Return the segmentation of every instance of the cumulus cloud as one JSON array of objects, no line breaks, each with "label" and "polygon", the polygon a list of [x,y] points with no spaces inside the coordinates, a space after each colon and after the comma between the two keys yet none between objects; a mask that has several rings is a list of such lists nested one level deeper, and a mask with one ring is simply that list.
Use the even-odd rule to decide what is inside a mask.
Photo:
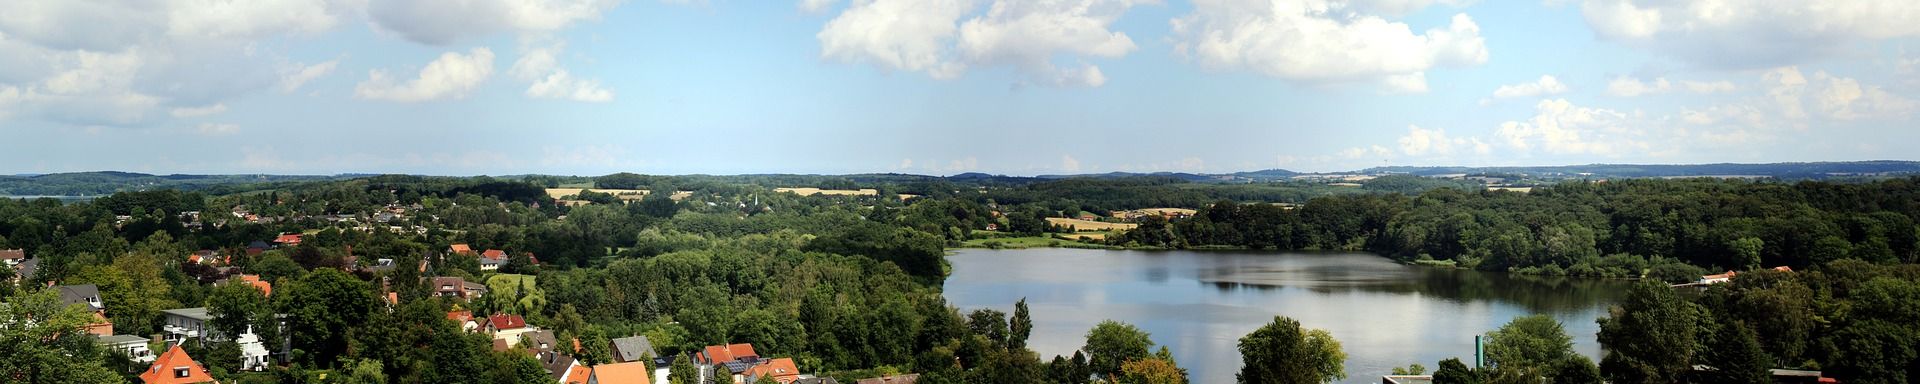
[{"label": "cumulus cloud", "polygon": [[614,93],[600,84],[598,80],[573,77],[569,71],[559,66],[558,56],[565,48],[564,44],[555,42],[547,45],[524,47],[522,55],[508,71],[519,80],[532,82],[523,94],[533,98],[560,99],[588,102],[602,102],[611,101],[614,97]]},{"label": "cumulus cloud", "polygon": [[1608,109],[1577,106],[1564,99],[1549,99],[1536,103],[1536,113],[1532,118],[1522,121],[1508,121],[1499,125],[1496,135],[1507,147],[1522,151],[1537,150],[1552,154],[1584,154],[1612,156],[1630,152],[1644,153],[1651,145],[1640,139],[1647,134],[1647,127],[1643,125],[1644,117],[1637,112],[1630,113]]},{"label": "cumulus cloud", "polygon": [[1610,81],[1607,90],[1609,95],[1624,97],[1633,97],[1642,95],[1664,93],[1672,90],[1672,84],[1666,78],[1657,78],[1651,81],[1643,81],[1637,78],[1623,75],[1617,77]]},{"label": "cumulus cloud", "polygon": [[[1023,75],[1027,83],[1052,86],[1101,86],[1107,79],[1102,71],[1086,59],[1122,57],[1138,48],[1126,34],[1110,30],[1113,23],[1129,8],[1142,2],[1134,0],[1073,0],[1027,1],[1001,0],[993,2],[983,14],[967,18],[977,10],[978,2],[966,0],[855,0],[816,35],[822,47],[822,58],[850,63],[865,63],[890,71],[923,72],[934,79],[953,79],[976,67],[1010,66]],[[1062,56],[1073,59],[1062,64]]]},{"label": "cumulus cloud", "polygon": [[1445,130],[1441,128],[1428,129],[1413,125],[1409,125],[1407,134],[1400,137],[1398,143],[1402,153],[1411,156],[1447,156],[1452,155],[1458,151],[1468,151],[1480,155],[1485,155],[1491,153],[1491,145],[1477,138],[1461,138],[1449,137]]},{"label": "cumulus cloud", "polygon": [[331,73],[338,66],[339,58],[311,65],[306,65],[295,63],[283,66],[280,70],[280,89],[284,92],[291,92],[296,90],[311,81]]},{"label": "cumulus cloud", "polygon": [[170,110],[170,116],[181,118],[190,117],[200,117],[213,115],[225,112],[228,107],[223,103],[216,104],[198,107],[190,107],[174,108]]},{"label": "cumulus cloud", "polygon": [[1586,0],[1580,5],[1585,19],[1600,37],[1646,49],[1708,67],[1752,69],[1807,62],[1839,53],[1864,40],[1920,36],[1920,2],[1906,1],[1778,1],[1756,0],[1690,1],[1618,0]]},{"label": "cumulus cloud", "polygon": [[1543,75],[1538,80],[1530,82],[1499,86],[1493,93],[1494,98],[1505,98],[1536,97],[1563,93],[1568,91],[1568,87],[1550,75]]},{"label": "cumulus cloud", "polygon": [[550,32],[559,30],[578,22],[596,20],[605,12],[618,5],[619,0],[414,0],[410,1],[375,1],[368,4],[366,12],[371,22],[380,29],[418,43],[433,45],[443,45],[502,32]]},{"label": "cumulus cloud", "polygon": [[1819,117],[1832,120],[1850,120],[1909,116],[1919,105],[1915,101],[1886,91],[1879,86],[1863,85],[1857,79],[1831,75],[1824,71],[1818,71],[1809,79],[1796,67],[1783,67],[1768,71],[1763,76],[1763,83],[1772,107],[1784,117],[1791,119],[1804,119],[1810,117],[1809,109]]},{"label": "cumulus cloud", "polygon": [[1195,0],[1193,13],[1171,20],[1176,53],[1197,60],[1203,67],[1226,70],[1247,70],[1289,80],[1310,83],[1378,82],[1391,91],[1421,92],[1426,90],[1425,71],[1436,67],[1477,65],[1486,62],[1489,55],[1478,26],[1467,14],[1454,15],[1447,26],[1416,33],[1406,24],[1362,12],[1365,8],[1346,3],[1306,0]]},{"label": "cumulus cloud", "polygon": [[1061,155],[1061,164],[1059,170],[1067,172],[1079,172],[1081,169],[1081,164],[1079,160],[1069,155]]},{"label": "cumulus cloud", "polygon": [[396,81],[385,70],[377,69],[369,71],[369,78],[356,86],[356,96],[365,99],[414,102],[464,97],[492,76],[494,55],[489,48],[473,48],[467,55],[448,51],[420,70],[418,76],[402,83]]}]

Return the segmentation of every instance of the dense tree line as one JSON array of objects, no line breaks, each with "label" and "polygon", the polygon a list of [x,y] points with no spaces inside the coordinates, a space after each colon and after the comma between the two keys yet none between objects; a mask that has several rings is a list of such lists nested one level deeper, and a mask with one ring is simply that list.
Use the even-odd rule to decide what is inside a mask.
[{"label": "dense tree line", "polygon": [[1713,270],[1742,270],[1783,265],[1798,268],[1849,258],[1886,263],[1916,261],[1920,256],[1920,179],[1893,179],[1857,184],[1818,182],[1794,183],[1692,180],[1619,180],[1608,182],[1577,182],[1536,189],[1531,193],[1437,189],[1411,196],[1396,194],[1346,195],[1317,198],[1296,209],[1223,201],[1207,206],[1192,220],[1142,222],[1140,229],[1112,239],[1114,244],[1180,247],[1216,245],[1301,250],[1366,250],[1409,261],[1432,260],[1473,268],[1533,273],[1634,278],[1649,271],[1678,279],[1701,274],[1688,264]]}]

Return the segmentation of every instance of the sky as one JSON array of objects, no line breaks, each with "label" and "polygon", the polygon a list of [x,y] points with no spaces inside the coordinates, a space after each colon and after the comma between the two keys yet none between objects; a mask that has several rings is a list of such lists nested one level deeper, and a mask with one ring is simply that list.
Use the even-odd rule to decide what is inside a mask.
[{"label": "sky", "polygon": [[94,171],[278,174],[401,173],[442,175],[847,173],[892,172],[941,175],[971,172],[1022,175],[1126,171],[1231,172],[1278,168],[1322,172],[1390,165],[1498,165],[1919,160],[1920,1],[1675,0],[755,0],[26,0],[0,9],[0,174]]}]

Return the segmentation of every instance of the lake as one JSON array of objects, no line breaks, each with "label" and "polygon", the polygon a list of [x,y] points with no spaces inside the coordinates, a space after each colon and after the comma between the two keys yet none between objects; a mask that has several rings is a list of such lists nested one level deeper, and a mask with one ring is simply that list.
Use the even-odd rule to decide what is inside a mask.
[{"label": "lake", "polygon": [[1015,250],[960,249],[948,257],[953,272],[944,285],[946,299],[964,311],[988,307],[1011,313],[1015,301],[1026,297],[1036,326],[1028,344],[1047,361],[1055,355],[1069,356],[1083,344],[1085,333],[1104,318],[1131,323],[1150,333],[1154,342],[1169,347],[1194,383],[1231,383],[1242,362],[1236,346],[1239,338],[1281,315],[1296,319],[1306,327],[1329,330],[1348,354],[1346,383],[1376,382],[1394,367],[1417,363],[1434,370],[1439,360],[1455,356],[1472,365],[1474,335],[1490,331],[1518,316],[1540,313],[1559,318],[1575,341],[1575,349],[1598,362],[1597,319],[1622,297],[1629,283],[1617,280],[1550,278],[1401,265],[1383,257],[1362,253],[1312,253],[1176,251],[1126,251],[1040,248]]}]

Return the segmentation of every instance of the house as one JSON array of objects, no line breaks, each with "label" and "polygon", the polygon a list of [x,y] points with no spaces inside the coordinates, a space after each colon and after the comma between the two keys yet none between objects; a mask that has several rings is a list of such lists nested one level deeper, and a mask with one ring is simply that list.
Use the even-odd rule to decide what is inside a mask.
[{"label": "house", "polygon": [[143,382],[149,384],[180,384],[216,382],[202,365],[194,360],[178,345],[173,345],[169,350],[162,354],[144,371],[138,376]]},{"label": "house", "polygon": [[266,242],[257,240],[250,243],[246,249],[245,252],[247,256],[255,256],[259,255],[269,248],[269,246]]},{"label": "house", "polygon": [[161,310],[164,320],[162,328],[168,343],[176,346],[191,340],[202,343],[215,343],[231,339],[237,343],[241,350],[240,356],[242,369],[253,370],[264,370],[269,364],[271,353],[264,342],[254,333],[252,324],[238,336],[226,335],[211,327],[212,317],[206,307]]},{"label": "house", "polygon": [[752,366],[741,374],[746,382],[754,382],[763,377],[771,377],[777,382],[783,384],[792,384],[800,378],[796,363],[790,358],[777,358],[766,361],[762,364]]},{"label": "house", "polygon": [[489,291],[484,285],[470,282],[458,277],[443,277],[431,277],[431,283],[434,290],[433,295],[441,297],[455,297],[467,300],[482,297]]},{"label": "house", "polygon": [[648,376],[652,375],[643,362],[626,362],[622,363],[601,364],[591,367],[588,372],[588,377],[580,383],[593,384],[650,384],[653,380]]},{"label": "house", "polygon": [[300,244],[302,240],[302,235],[297,233],[292,234],[282,234],[276,237],[276,238],[273,242],[282,246],[296,246]]},{"label": "house", "polygon": [[634,337],[617,338],[610,341],[610,350],[613,360],[620,363],[652,360],[658,355],[650,340],[644,336],[632,336]]},{"label": "house", "polygon": [[473,253],[472,248],[466,244],[452,244],[449,249],[450,254],[463,255],[469,255]]},{"label": "house", "polygon": [[1722,274],[1708,275],[1702,276],[1700,280],[1697,281],[1698,284],[1716,284],[1729,282],[1733,277],[1737,275],[1737,272],[1732,271],[1728,271]]},{"label": "house", "polygon": [[711,365],[728,362],[744,360],[753,360],[757,361],[759,357],[751,344],[737,344],[706,346],[696,357],[696,362],[702,365]]},{"label": "house", "polygon": [[96,341],[103,348],[126,356],[136,363],[149,363],[155,360],[155,356],[151,352],[148,346],[150,340],[146,338],[132,335],[109,335],[105,336],[97,336]]},{"label": "house", "polygon": [[522,334],[538,330],[527,326],[522,315],[495,314],[486,318],[480,325],[483,331],[493,336],[493,339],[503,341],[510,347],[518,343],[521,339]]},{"label": "house", "polygon": [[84,327],[85,332],[99,336],[109,336],[114,334],[113,324],[104,314],[104,303],[100,296],[97,286],[92,284],[68,285],[56,286],[63,304],[68,306],[81,305],[92,313],[95,320]]},{"label": "house", "polygon": [[903,375],[885,376],[877,378],[871,378],[858,380],[856,384],[915,384],[919,378],[919,374],[905,374]]},{"label": "house", "polygon": [[550,354],[539,359],[544,368],[550,375],[551,382],[565,382],[570,374],[574,371],[574,367],[580,366],[579,362],[573,357],[569,355],[559,354]]},{"label": "house", "polygon": [[249,284],[262,292],[264,296],[270,297],[273,291],[271,282],[263,281],[259,275],[247,274],[242,274],[228,280],[231,283]]},{"label": "house", "polygon": [[473,316],[471,311],[462,310],[448,312],[447,318],[459,324],[462,331],[467,332],[475,332],[480,328],[479,323]]},{"label": "house", "polygon": [[16,272],[13,278],[15,283],[28,281],[32,281],[37,274],[39,265],[39,259],[28,259],[21,262],[15,266]]},{"label": "house", "polygon": [[0,262],[10,267],[15,266],[26,260],[24,249],[5,249],[0,251]]},{"label": "house", "polygon": [[484,271],[493,271],[498,269],[507,262],[508,257],[504,251],[495,249],[490,249],[483,252],[479,259],[480,269]]},{"label": "house", "polygon": [[523,345],[526,350],[537,358],[544,358],[555,353],[559,345],[557,338],[552,331],[544,330],[537,330],[521,333],[518,345]]}]

